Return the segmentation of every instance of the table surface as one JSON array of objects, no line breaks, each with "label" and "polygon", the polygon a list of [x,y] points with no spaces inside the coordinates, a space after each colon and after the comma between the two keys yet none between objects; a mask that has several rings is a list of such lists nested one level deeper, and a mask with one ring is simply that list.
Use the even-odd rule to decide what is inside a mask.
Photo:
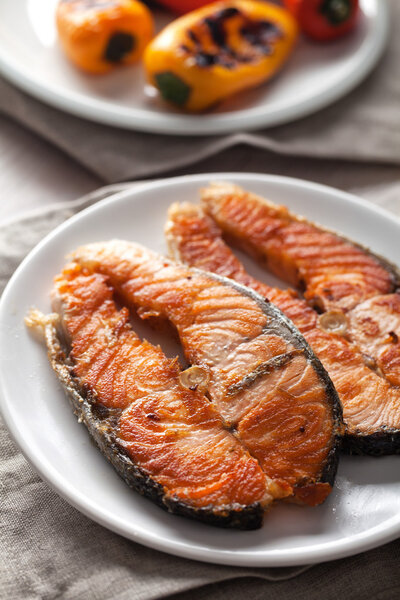
[{"label": "table surface", "polygon": [[87,171],[63,153],[6,117],[0,115],[0,223],[29,211],[52,204],[74,199],[104,184],[99,178]]},{"label": "table surface", "polygon": [[[87,170],[61,151],[5,116],[0,115],[0,224],[17,217],[29,211],[75,199],[107,183]],[[192,173],[226,171],[244,171],[282,174],[312,180],[353,192],[400,215],[400,187],[399,166],[374,165],[344,161],[327,161],[275,155],[258,149],[244,146],[238,146],[187,168],[168,174],[177,175]]]}]

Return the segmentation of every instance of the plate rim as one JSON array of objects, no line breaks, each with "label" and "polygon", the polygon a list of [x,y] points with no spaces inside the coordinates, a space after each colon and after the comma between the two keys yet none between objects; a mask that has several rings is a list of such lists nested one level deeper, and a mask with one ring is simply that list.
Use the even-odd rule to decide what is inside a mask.
[{"label": "plate rim", "polygon": [[110,110],[108,101],[98,100],[93,107],[93,101],[80,94],[62,92],[53,87],[36,81],[29,70],[21,69],[17,61],[7,54],[0,45],[0,73],[15,85],[35,98],[59,110],[90,121],[129,130],[166,135],[175,135],[185,137],[192,135],[199,136],[235,133],[279,126],[302,118],[319,111],[333,103],[353,90],[374,68],[384,52],[389,35],[389,16],[390,12],[387,0],[360,0],[363,4],[374,6],[376,17],[371,35],[366,38],[369,43],[373,38],[375,43],[367,48],[363,60],[357,62],[357,69],[335,86],[323,91],[315,97],[303,100],[300,104],[292,104],[263,115],[260,107],[251,108],[213,115],[192,115],[151,112],[141,109],[126,109],[122,107]]},{"label": "plate rim", "polygon": [[[48,463],[43,464],[30,454],[28,444],[23,437],[19,435],[18,425],[9,409],[10,401],[6,394],[4,382],[4,370],[0,366],[0,410],[12,438],[34,470],[62,497],[70,504],[91,519],[110,530],[145,546],[174,555],[207,563],[246,567],[278,567],[310,564],[314,561],[319,563],[346,557],[377,547],[398,537],[400,533],[400,515],[396,515],[386,521],[384,527],[377,525],[350,538],[321,543],[310,548],[264,550],[243,556],[239,552],[208,548],[191,541],[192,546],[175,540],[166,544],[163,540],[159,541],[156,533],[141,531],[132,527],[128,533],[124,521],[93,504],[84,494],[68,487],[63,476]],[[379,206],[360,198],[356,195],[328,186],[297,178],[267,174],[222,172],[180,176],[148,182],[116,193],[82,210],[62,223],[48,234],[31,250],[18,267],[10,279],[0,299],[0,328],[3,323],[8,297],[14,285],[29,262],[48,242],[70,227],[84,215],[101,210],[103,206],[125,200],[150,191],[156,193],[159,188],[189,183],[198,185],[211,180],[234,180],[240,183],[250,183],[255,181],[310,189],[355,203],[359,208],[368,204],[368,210],[394,221],[400,229],[400,218]]]}]

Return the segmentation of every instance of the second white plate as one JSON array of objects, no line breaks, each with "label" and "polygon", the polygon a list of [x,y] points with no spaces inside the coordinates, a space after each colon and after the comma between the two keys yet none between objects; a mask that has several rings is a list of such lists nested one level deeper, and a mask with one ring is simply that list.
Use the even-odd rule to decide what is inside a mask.
[{"label": "second white plate", "polygon": [[[82,212],[55,230],[34,249],[13,276],[0,302],[0,361],[1,409],[12,435],[39,474],[75,507],[104,526],[134,541],[177,555],[209,562],[245,566],[284,566],[337,559],[380,545],[400,535],[400,500],[399,457],[341,457],[336,485],[330,497],[321,507],[309,508],[291,505],[274,507],[265,518],[264,526],[259,531],[247,532],[221,530],[168,514],[127,487],[91,442],[83,425],[78,424],[47,360],[45,348],[33,338],[24,326],[23,320],[30,306],[35,306],[44,311],[50,311],[49,293],[54,275],[65,265],[65,255],[80,244],[116,237],[134,240],[160,252],[165,252],[163,229],[168,206],[175,201],[196,201],[199,189],[211,179],[234,181],[254,192],[265,196],[348,236],[395,262],[400,255],[400,222],[391,215],[348,194],[307,182],[280,177],[254,175],[214,174],[192,176],[153,183],[121,193]],[[248,261],[254,274],[273,285],[274,281]],[[154,341],[153,334],[144,328],[145,336]],[[171,354],[163,340],[162,346]]]},{"label": "second white plate", "polygon": [[[347,93],[363,80],[374,66],[382,53],[388,36],[388,12],[386,0],[360,0],[361,18],[357,30],[344,39],[328,44],[317,44],[301,39],[292,57],[282,72],[271,82],[255,90],[238,95],[207,114],[197,115],[181,114],[144,94],[144,77],[141,65],[125,68],[103,76],[91,76],[80,72],[70,64],[63,54],[57,41],[54,16],[57,0],[1,0],[0,5],[0,72],[16,85],[43,101],[67,112],[95,121],[128,129],[176,135],[199,135],[218,134],[271,127],[297,119],[323,108]],[[167,22],[169,17],[160,13],[158,20],[159,26]]]}]

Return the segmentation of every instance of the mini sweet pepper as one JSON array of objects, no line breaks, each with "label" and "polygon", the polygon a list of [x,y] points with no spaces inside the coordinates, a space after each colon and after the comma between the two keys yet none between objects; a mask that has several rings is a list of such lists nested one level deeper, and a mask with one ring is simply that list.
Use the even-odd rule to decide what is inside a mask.
[{"label": "mini sweet pepper", "polygon": [[140,2],[135,0],[60,0],[57,6],[56,21],[60,42],[68,58],[76,65],[86,71],[93,73],[104,73],[122,64],[130,64],[136,62],[142,55],[145,47],[153,35],[153,18],[148,8]]},{"label": "mini sweet pepper", "polygon": [[201,7],[207,4],[209,4],[214,0],[157,0],[157,3],[175,12],[182,14],[186,13]]},{"label": "mini sweet pepper", "polygon": [[156,87],[164,100],[187,111],[202,111],[229,96],[242,90],[256,86],[269,79],[281,68],[293,48],[297,35],[296,21],[288,11],[271,3],[252,0],[233,0],[213,3],[183,16],[170,23],[147,47],[143,58],[149,83]]},{"label": "mini sweet pepper", "polygon": [[320,42],[334,40],[348,33],[355,27],[359,13],[359,4],[358,0],[284,0],[285,6],[291,11],[298,21],[300,29],[309,37]]}]

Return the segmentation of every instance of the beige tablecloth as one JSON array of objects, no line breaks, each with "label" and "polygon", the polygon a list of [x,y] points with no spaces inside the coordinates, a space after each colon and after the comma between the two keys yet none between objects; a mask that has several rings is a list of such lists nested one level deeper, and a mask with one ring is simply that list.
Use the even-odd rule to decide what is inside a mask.
[{"label": "beige tablecloth", "polygon": [[217,136],[190,137],[155,135],[123,130],[97,124],[63,113],[27,96],[0,78],[0,110],[56,145],[107,182],[155,176],[185,167],[225,149],[240,145],[267,150],[284,155],[365,161],[379,163],[400,164],[400,38],[400,0],[378,0],[389,3],[391,10],[392,34],[386,53],[373,73],[353,92],[333,105],[313,115],[292,123],[267,130],[248,133],[244,131],[239,133]]}]

